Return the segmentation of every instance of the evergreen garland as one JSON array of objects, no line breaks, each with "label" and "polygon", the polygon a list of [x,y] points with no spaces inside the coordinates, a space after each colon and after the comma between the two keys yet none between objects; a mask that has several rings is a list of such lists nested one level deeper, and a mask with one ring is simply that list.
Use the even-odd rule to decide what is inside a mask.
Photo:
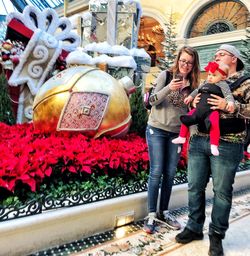
[{"label": "evergreen garland", "polygon": [[7,86],[7,82],[5,78],[4,74],[0,74],[0,122],[3,122],[10,125],[15,123],[15,122],[12,109],[10,100],[8,94]]},{"label": "evergreen garland", "polygon": [[[241,54],[243,58],[244,62],[244,71],[246,75],[250,75],[250,27],[247,27],[246,30],[246,39],[244,40],[242,40],[243,47],[241,51]],[[250,20],[250,15],[249,18]]]},{"label": "evergreen garland", "polygon": [[138,87],[135,93],[133,93],[130,97],[130,102],[132,119],[132,123],[130,128],[130,132],[134,132],[143,137],[145,137],[145,132],[148,118],[148,114],[146,109],[144,108],[142,92],[141,87]]},{"label": "evergreen garland", "polygon": [[164,34],[165,38],[165,41],[161,43],[163,46],[163,50],[165,57],[163,58],[158,58],[159,65],[158,63],[158,65],[161,70],[165,70],[170,68],[173,64],[174,60],[176,56],[177,45],[175,40],[176,38],[176,34],[175,30],[176,26],[176,22],[173,19],[172,13],[169,18],[169,21],[164,25],[166,26]]}]

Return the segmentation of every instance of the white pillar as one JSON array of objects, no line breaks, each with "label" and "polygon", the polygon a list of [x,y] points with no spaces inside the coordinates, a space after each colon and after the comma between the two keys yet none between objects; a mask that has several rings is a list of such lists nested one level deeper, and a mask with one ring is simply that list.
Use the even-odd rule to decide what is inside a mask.
[{"label": "white pillar", "polygon": [[117,11],[117,0],[108,0],[107,20],[107,42],[112,46],[116,44],[116,29]]}]

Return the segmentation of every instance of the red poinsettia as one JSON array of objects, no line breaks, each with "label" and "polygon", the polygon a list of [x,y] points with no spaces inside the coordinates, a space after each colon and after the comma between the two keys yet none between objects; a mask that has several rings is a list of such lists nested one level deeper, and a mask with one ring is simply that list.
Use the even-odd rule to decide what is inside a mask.
[{"label": "red poinsettia", "polygon": [[55,166],[61,166],[61,172],[69,172],[73,173],[84,172],[89,174],[100,171],[106,173],[110,170],[118,171],[119,170],[130,173],[135,173],[139,170],[147,170],[149,162],[147,147],[145,139],[134,134],[130,134],[121,139],[110,139],[105,137],[97,139],[86,138],[83,134],[79,133],[58,132],[43,134],[33,130],[33,124],[25,124],[10,126],[0,122],[0,156],[0,186],[14,192],[16,186],[19,181],[30,186],[31,190],[34,192],[45,177],[50,177],[53,171]]}]

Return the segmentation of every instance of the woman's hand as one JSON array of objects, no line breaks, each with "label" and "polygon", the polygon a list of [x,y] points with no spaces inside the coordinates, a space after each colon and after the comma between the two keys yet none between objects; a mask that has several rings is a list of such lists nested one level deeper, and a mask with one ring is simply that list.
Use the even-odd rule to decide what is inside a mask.
[{"label": "woman's hand", "polygon": [[235,109],[235,105],[234,102],[228,102],[226,108],[226,110],[230,113],[234,113]]},{"label": "woman's hand", "polygon": [[200,100],[200,97],[201,93],[198,93],[196,97],[194,99],[192,103],[192,105],[195,109]]},{"label": "woman's hand", "polygon": [[193,98],[193,97],[189,95],[189,96],[184,99],[184,102],[186,105],[192,102]]},{"label": "woman's hand", "polygon": [[207,100],[208,104],[212,105],[211,109],[214,110],[218,109],[219,110],[226,110],[227,106],[227,101],[223,98],[219,96],[212,94],[211,95],[212,98],[208,98]]},{"label": "woman's hand", "polygon": [[183,80],[175,79],[171,80],[171,81],[169,85],[170,90],[174,91],[179,89],[182,88],[183,84]]}]

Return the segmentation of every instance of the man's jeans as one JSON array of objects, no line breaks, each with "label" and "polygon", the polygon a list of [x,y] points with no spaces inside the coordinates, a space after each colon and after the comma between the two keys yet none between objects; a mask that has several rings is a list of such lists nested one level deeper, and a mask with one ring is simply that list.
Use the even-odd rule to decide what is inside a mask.
[{"label": "man's jeans", "polygon": [[161,129],[158,129],[148,125],[146,131],[146,137],[148,146],[150,162],[150,171],[148,183],[148,212],[157,212],[157,204],[160,184],[161,182],[161,188],[160,203],[159,210],[162,211],[167,210],[172,189],[173,181],[176,171],[176,167],[179,160],[181,150],[181,146],[173,144],[171,141],[178,136],[178,134],[165,131]]},{"label": "man's jeans", "polygon": [[243,157],[243,144],[225,142],[225,141],[220,140],[219,150],[220,156],[215,156],[211,155],[210,146],[210,140],[209,136],[198,136],[196,135],[191,137],[189,149],[188,162],[188,190],[189,212],[189,219],[187,224],[187,228],[198,233],[202,232],[205,219],[205,190],[211,173],[213,184],[213,188],[214,196],[211,217],[211,222],[209,226],[209,233],[219,233],[223,239],[226,231],[229,225],[228,221],[231,208],[232,200],[233,185],[236,172],[239,164]]}]

